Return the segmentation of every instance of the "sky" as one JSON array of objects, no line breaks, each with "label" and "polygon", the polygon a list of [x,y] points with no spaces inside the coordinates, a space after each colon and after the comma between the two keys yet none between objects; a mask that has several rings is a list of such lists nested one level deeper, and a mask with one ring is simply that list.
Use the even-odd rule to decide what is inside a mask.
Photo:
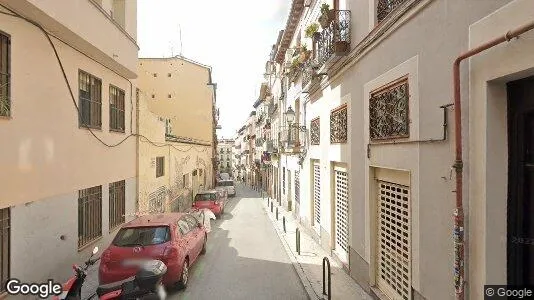
[{"label": "sky", "polygon": [[166,57],[181,54],[186,57],[212,67],[213,80],[217,85],[217,105],[220,110],[219,124],[223,128],[216,131],[219,138],[232,138],[248,117],[258,96],[265,68],[272,46],[276,41],[279,31],[283,29],[289,12],[290,0],[284,0],[161,0],[138,0],[138,43],[140,47],[139,57]]}]

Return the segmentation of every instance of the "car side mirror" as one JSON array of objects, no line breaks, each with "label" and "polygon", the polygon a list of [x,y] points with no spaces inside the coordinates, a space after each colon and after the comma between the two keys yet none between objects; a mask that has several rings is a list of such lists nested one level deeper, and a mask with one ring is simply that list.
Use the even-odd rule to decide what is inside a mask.
[{"label": "car side mirror", "polygon": [[94,248],[92,252],[92,256],[93,255],[97,254],[99,250],[98,246],[94,247]]}]

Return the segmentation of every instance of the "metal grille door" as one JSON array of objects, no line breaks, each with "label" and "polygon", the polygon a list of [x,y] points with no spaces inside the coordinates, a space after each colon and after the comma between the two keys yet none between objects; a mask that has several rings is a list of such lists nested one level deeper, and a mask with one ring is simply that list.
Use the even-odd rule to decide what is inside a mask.
[{"label": "metal grille door", "polygon": [[378,212],[379,217],[378,232],[378,275],[377,282],[380,289],[392,299],[411,299],[411,249],[410,241],[411,237],[410,230],[410,202],[409,187],[383,181],[379,181]]},{"label": "metal grille door", "polygon": [[335,232],[336,250],[340,256],[341,259],[346,262],[348,257],[348,179],[346,171],[335,170]]},{"label": "metal grille door", "polygon": [[296,203],[300,204],[300,176],[299,171],[295,171],[295,175],[294,179],[295,183],[295,203]]},{"label": "metal grille door", "polygon": [[320,197],[321,196],[320,189],[320,166],[317,162],[314,166],[313,176],[314,178],[313,192],[314,198],[314,225],[318,227],[316,228],[317,230],[320,223],[321,216],[320,215],[321,208]]}]

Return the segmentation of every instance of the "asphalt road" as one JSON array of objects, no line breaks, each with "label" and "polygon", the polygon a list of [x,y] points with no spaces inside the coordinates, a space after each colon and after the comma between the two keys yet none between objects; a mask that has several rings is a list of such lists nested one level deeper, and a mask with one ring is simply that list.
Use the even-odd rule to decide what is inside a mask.
[{"label": "asphalt road", "polygon": [[170,291],[168,299],[200,299],[255,299],[308,299],[304,288],[267,216],[262,208],[258,194],[250,189],[238,185],[236,197],[230,198],[225,209],[225,214],[221,220],[212,220],[212,231],[208,235],[207,254],[203,256],[190,268],[191,275],[187,289],[180,291]]}]

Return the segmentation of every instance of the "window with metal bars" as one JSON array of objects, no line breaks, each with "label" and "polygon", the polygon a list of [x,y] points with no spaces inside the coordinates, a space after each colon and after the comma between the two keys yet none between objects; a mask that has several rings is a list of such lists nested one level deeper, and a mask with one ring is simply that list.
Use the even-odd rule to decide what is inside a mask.
[{"label": "window with metal bars", "polygon": [[109,184],[109,225],[110,231],[125,222],[125,180],[114,182]]},{"label": "window with metal bars", "polygon": [[7,35],[0,32],[0,116],[8,117],[11,116],[11,110],[10,87],[10,37]]},{"label": "window with metal bars", "polygon": [[110,130],[112,131],[125,132],[125,92],[117,87],[111,85],[109,90],[110,94]]},{"label": "window with metal bars", "polygon": [[102,186],[96,186],[79,191],[78,206],[78,247],[80,248],[101,237],[102,235]]},{"label": "window with metal bars", "polygon": [[10,208],[0,209],[0,285],[0,293],[4,291],[6,286],[7,281],[10,276]]},{"label": "window with metal bars", "polygon": [[95,128],[101,129],[102,119],[101,112],[102,108],[101,93],[101,80],[81,70],[79,72],[79,122],[80,126]]},{"label": "window with metal bars", "polygon": [[159,177],[164,176],[164,161],[165,163],[164,157],[157,157],[156,160],[156,178]]},{"label": "window with metal bars", "polygon": [[184,174],[183,177],[183,188],[189,187],[189,174]]}]

